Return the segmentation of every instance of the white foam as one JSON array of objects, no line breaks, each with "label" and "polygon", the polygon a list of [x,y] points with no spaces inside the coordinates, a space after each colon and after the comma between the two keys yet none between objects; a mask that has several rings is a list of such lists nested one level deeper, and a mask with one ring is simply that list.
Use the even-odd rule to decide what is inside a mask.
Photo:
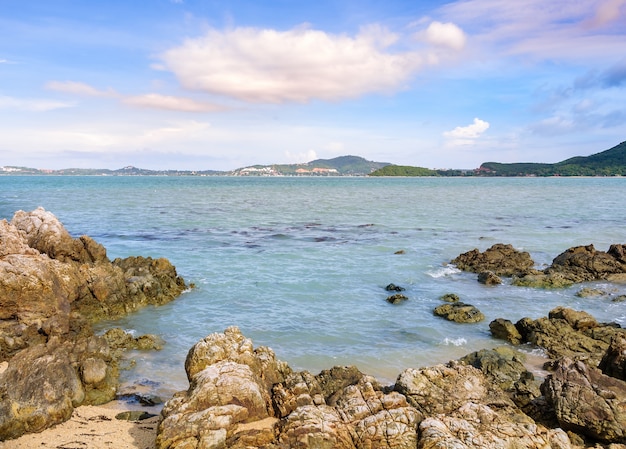
[{"label": "white foam", "polygon": [[449,276],[456,274],[461,273],[461,270],[452,265],[448,265],[435,270],[433,270],[427,271],[427,274],[433,278],[439,278]]},{"label": "white foam", "polygon": [[461,337],[457,338],[450,338],[446,337],[443,341],[442,344],[446,346],[451,346],[449,345],[458,346],[462,346],[468,343],[466,339]]}]

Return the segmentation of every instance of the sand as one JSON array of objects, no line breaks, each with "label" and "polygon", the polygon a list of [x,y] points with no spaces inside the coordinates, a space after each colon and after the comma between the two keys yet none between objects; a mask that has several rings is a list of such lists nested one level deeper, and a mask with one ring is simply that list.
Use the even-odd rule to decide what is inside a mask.
[{"label": "sand", "polygon": [[102,406],[82,406],[75,409],[71,418],[66,422],[38,433],[25,435],[17,439],[0,442],[0,449],[36,449],[40,448],[61,449],[155,449],[156,432],[159,420],[158,416],[139,421],[133,421],[119,420],[114,417],[122,411],[138,410],[158,414],[157,410],[131,406],[127,403],[119,401],[114,401]]}]

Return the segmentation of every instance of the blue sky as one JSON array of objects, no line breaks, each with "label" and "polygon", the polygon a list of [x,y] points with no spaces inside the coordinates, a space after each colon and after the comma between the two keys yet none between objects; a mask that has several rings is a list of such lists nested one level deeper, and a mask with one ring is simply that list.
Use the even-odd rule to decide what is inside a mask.
[{"label": "blue sky", "polygon": [[432,1],[301,1],[115,0],[0,0],[0,166],[14,165],[41,168],[118,168],[128,165],[154,169],[232,169],[254,164],[293,163],[354,154],[370,160],[436,168],[476,168],[483,162],[556,162],[569,157],[600,152],[626,140],[626,0],[527,0],[516,2],[500,0]]}]

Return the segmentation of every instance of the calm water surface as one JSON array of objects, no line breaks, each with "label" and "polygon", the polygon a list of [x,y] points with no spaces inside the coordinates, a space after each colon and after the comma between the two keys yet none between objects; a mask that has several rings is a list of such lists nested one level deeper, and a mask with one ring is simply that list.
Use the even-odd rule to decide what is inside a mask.
[{"label": "calm water surface", "polygon": [[[599,319],[626,324],[626,303],[611,302],[611,298],[576,298],[580,286],[561,290],[536,290],[505,285],[490,287],[478,284],[475,274],[461,273],[445,264],[461,253],[476,248],[483,250],[500,241],[529,252],[540,268],[570,246],[592,244],[605,251],[611,243],[626,243],[626,178],[279,178],[185,177],[34,177],[0,176],[0,218],[10,219],[16,210],[31,210],[41,205],[55,214],[73,236],[87,234],[105,246],[110,258],[138,255],[168,258],[186,280],[197,287],[166,306],[148,308],[121,320],[101,324],[101,328],[119,326],[137,333],[158,333],[168,342],[164,351],[133,354],[137,367],[123,374],[126,383],[146,379],[157,383],[156,392],[164,395],[187,387],[183,364],[188,349],[202,337],[235,324],[258,345],[267,345],[294,368],[315,372],[339,364],[355,364],[362,370],[391,383],[402,369],[444,362],[481,348],[502,344],[490,338],[488,323],[499,316],[515,321],[525,316],[538,319],[558,304],[589,311]],[[460,325],[432,316],[444,293],[455,293],[481,310],[488,317],[480,324]],[[395,306],[385,302],[389,282],[405,287],[409,301]],[[626,294],[626,286],[594,284],[618,294]]]}]

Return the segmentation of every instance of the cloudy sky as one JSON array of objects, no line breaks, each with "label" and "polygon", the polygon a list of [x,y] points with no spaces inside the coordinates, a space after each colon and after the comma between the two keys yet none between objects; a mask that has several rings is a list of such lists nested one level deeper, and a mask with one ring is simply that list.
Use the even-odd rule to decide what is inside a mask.
[{"label": "cloudy sky", "polygon": [[118,168],[128,165],[154,169],[232,169],[253,164],[294,163],[354,154],[370,160],[436,168],[475,168],[485,161],[516,162],[556,162],[572,156],[597,153],[626,140],[626,0],[466,0],[449,2],[432,0],[321,0],[305,2],[293,0],[144,0],[0,0],[0,166],[14,165],[41,168]]}]

